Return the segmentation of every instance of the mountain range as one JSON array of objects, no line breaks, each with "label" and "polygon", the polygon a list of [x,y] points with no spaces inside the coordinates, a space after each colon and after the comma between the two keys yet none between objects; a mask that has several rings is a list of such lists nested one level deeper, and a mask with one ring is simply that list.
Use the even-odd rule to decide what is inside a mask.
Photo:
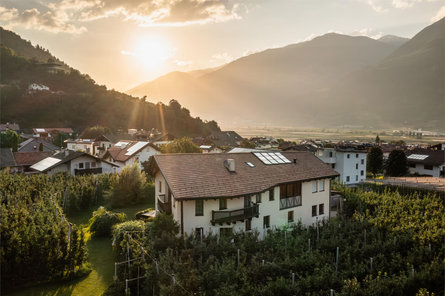
[{"label": "mountain range", "polygon": [[238,125],[319,126],[317,127],[352,125],[379,127],[399,127],[403,126],[444,129],[444,70],[445,18],[421,30],[411,39],[388,35],[376,40],[371,38],[330,33],[305,42],[267,50],[238,59],[221,67],[200,72],[172,72],[127,91],[130,95],[145,96],[152,100],[164,100],[175,99],[188,106],[201,116],[214,118],[225,124]]}]

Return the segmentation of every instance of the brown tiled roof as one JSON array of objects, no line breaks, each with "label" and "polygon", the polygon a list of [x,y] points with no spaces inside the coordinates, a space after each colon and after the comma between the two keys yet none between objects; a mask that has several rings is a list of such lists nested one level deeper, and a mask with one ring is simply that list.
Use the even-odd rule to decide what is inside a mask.
[{"label": "brown tiled roof", "polygon": [[[433,150],[417,148],[415,149],[406,151],[406,155],[408,163],[416,163],[435,166],[440,166],[444,164],[445,164],[445,151],[441,150]],[[424,159],[412,159],[408,157],[413,154],[423,155],[428,156]]]},{"label": "brown tiled roof", "polygon": [[121,162],[124,162],[131,158],[134,154],[145,148],[149,146],[153,148],[159,152],[159,148],[150,143],[148,143],[130,155],[126,155],[129,149],[138,143],[140,142],[136,141],[120,141],[122,142],[126,142],[130,143],[125,146],[126,147],[114,146],[110,147],[105,153],[100,156],[100,158],[106,158],[109,154],[113,160]]},{"label": "brown tiled roof", "polygon": [[[155,170],[159,169],[166,180],[175,198],[180,199],[188,199],[220,197],[234,197],[263,192],[276,185],[293,182],[321,178],[328,178],[338,176],[339,174],[312,154],[308,152],[283,152],[282,154],[293,162],[288,164],[264,165],[253,153],[187,154],[163,154],[154,156]],[[231,173],[222,165],[225,159],[234,159],[236,172]],[[254,167],[247,166],[246,162],[252,163]]]},{"label": "brown tiled roof", "polygon": [[14,157],[17,165],[19,166],[23,166],[32,165],[54,154],[54,152],[48,151],[38,151],[34,152],[14,152]]}]

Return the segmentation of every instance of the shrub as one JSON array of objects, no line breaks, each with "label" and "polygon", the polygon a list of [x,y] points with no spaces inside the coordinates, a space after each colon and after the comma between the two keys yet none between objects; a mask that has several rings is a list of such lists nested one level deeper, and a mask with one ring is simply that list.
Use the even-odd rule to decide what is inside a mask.
[{"label": "shrub", "polygon": [[141,202],[147,198],[148,186],[145,173],[141,171],[141,169],[138,164],[133,164],[133,165],[124,167],[122,171],[119,174],[117,180],[112,183],[111,189],[107,193],[107,197],[109,200],[112,208],[125,206],[131,204],[136,204]]},{"label": "shrub", "polygon": [[89,222],[90,227],[90,231],[93,232],[93,236],[110,236],[111,234],[112,226],[125,220],[126,216],[124,213],[115,213],[107,210],[103,207],[99,207],[98,210],[94,211],[92,217]]}]

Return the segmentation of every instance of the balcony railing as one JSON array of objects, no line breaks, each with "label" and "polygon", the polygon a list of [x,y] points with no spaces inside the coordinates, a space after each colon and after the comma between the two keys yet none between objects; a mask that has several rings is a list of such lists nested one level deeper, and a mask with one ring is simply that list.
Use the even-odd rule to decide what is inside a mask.
[{"label": "balcony railing", "polygon": [[74,169],[75,175],[79,175],[96,174],[101,174],[102,172],[102,168],[92,168],[88,169]]},{"label": "balcony railing", "polygon": [[301,196],[293,196],[295,197],[281,198],[280,201],[280,210],[294,207],[301,206],[302,204],[302,200]]},{"label": "balcony railing", "polygon": [[259,204],[253,204],[252,206],[238,209],[228,210],[212,211],[212,219],[211,221],[212,225],[218,223],[222,224],[223,223],[234,223],[238,221],[243,221],[250,218],[259,216]]},{"label": "balcony railing", "polygon": [[158,200],[163,203],[168,203],[169,201],[168,196],[164,194],[160,194],[159,196],[158,194]]}]

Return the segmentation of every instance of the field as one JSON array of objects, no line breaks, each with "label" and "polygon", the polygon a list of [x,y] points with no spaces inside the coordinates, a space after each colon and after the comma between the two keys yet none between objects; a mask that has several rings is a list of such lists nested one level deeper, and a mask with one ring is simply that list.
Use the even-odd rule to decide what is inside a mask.
[{"label": "field", "polygon": [[445,142],[445,135],[437,136],[425,136],[421,139],[417,139],[413,137],[401,136],[392,135],[392,131],[386,130],[354,129],[307,129],[303,129],[288,127],[266,127],[262,128],[242,127],[234,129],[242,136],[248,138],[258,136],[272,136],[276,138],[282,138],[286,140],[298,142],[302,140],[312,139],[325,140],[330,140],[334,142],[344,140],[364,142],[374,142],[378,133],[381,140],[386,142],[402,140],[409,144],[436,144],[441,142]]},{"label": "field", "polygon": [[[31,287],[23,290],[17,291],[8,295],[15,296],[41,296],[45,295],[60,296],[81,296],[85,295],[96,296],[101,295],[112,281],[114,272],[114,258],[111,244],[112,242],[110,238],[104,238],[100,237],[90,239],[87,244],[88,252],[89,255],[88,260],[91,264],[93,269],[90,274],[83,278],[67,282],[55,283]],[[68,217],[69,220],[77,225],[86,224],[96,208],[77,212]],[[153,201],[149,201],[143,204],[115,210],[127,214],[127,219],[134,219],[134,215],[139,211],[150,207],[154,207]]]}]

